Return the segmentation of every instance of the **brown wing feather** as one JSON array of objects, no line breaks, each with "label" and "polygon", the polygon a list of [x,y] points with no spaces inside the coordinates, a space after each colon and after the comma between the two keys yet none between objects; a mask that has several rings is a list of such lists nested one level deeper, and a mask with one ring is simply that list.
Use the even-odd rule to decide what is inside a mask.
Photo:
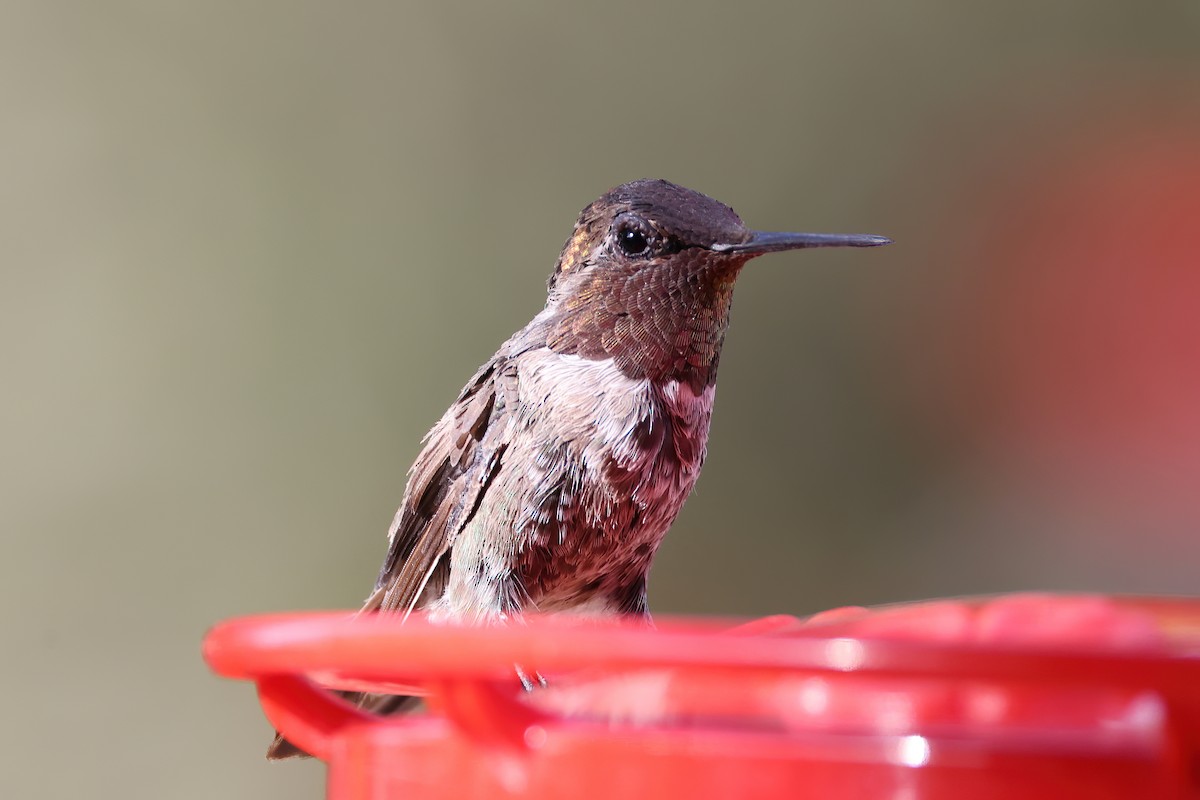
[{"label": "brown wing feather", "polygon": [[[374,590],[359,613],[397,611],[405,613],[438,596],[449,574],[448,557],[457,533],[469,521],[500,467],[509,434],[507,407],[516,401],[517,369],[504,348],[477,372],[448,411],[427,435],[423,449],[410,470],[404,498],[389,531],[389,547]],[[365,709],[381,714],[396,713],[413,705],[415,698],[346,692],[343,697]],[[271,760],[308,755],[278,734],[266,753]]]},{"label": "brown wing feather", "polygon": [[[510,396],[496,376],[501,371],[515,382],[515,369],[509,368],[500,354],[479,369],[451,408],[427,435],[422,451],[410,470],[404,498],[389,531],[389,548],[373,592],[359,612],[388,611],[408,612],[421,603],[423,596],[436,595],[448,572],[448,555],[457,531],[468,521],[498,464],[497,452],[503,452],[503,402]],[[344,692],[341,696],[373,713],[396,713],[414,704],[416,698]],[[269,760],[308,755],[277,733],[267,753]]]},{"label": "brown wing feather", "polygon": [[455,403],[427,436],[424,448],[411,469],[405,496],[389,531],[390,544],[373,593],[363,610],[409,612],[444,581],[447,557],[456,534],[469,519],[498,464],[497,454],[504,450],[504,410],[511,393],[506,390],[508,382],[515,381],[515,371],[500,353],[477,371]]}]

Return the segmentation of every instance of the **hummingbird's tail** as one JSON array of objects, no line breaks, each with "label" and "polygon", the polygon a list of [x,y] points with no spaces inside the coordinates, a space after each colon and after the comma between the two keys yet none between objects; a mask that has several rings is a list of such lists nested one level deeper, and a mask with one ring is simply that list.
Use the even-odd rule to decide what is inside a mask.
[{"label": "hummingbird's tail", "polygon": [[273,741],[268,748],[266,755],[268,760],[279,760],[296,757],[311,757],[310,754],[296,746],[277,732]]},{"label": "hummingbird's tail", "polygon": [[[352,692],[345,692],[340,694],[347,700],[357,705],[362,709],[381,716],[387,716],[406,712],[414,709],[422,699],[414,696],[365,694]],[[297,757],[307,758],[312,756],[288,740],[281,734],[276,732],[275,738],[267,750],[266,756],[268,760],[279,760]]]}]

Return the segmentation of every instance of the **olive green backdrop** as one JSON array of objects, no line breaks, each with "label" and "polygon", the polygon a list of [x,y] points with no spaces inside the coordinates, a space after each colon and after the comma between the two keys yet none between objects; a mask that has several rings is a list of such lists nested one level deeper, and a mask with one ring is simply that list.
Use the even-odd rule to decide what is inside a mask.
[{"label": "olive green backdrop", "polygon": [[1194,2],[920,2],[730,3],[5,3],[0,12],[0,476],[4,545],[0,582],[6,708],[0,734],[3,797],[322,797],[320,765],[267,765],[261,755],[270,735],[249,687],[210,677],[198,652],[204,629],[223,617],[270,610],[356,607],[374,580],[387,528],[421,437],[480,362],[542,306],[545,279],[579,209],[613,184],[662,176],[727,201],[755,228],[884,233],[898,241],[889,249],[788,254],[753,262],[738,288],[705,475],[660,553],[650,586],[657,613],[805,613],[836,605],[1031,588],[1169,592],[1195,590],[1196,547],[1185,537],[1123,550],[1051,534],[1100,523],[1037,493],[1023,494],[945,426],[905,354],[957,332],[920,333],[924,298],[975,260],[968,246],[943,255],[960,222],[998,213],[977,199],[976,175],[999,157],[1020,165],[1022,145],[1071,128],[1075,101],[1103,110],[1110,85],[1133,97],[1162,87],[1163,104],[1195,109],[1200,101],[1200,15]]}]

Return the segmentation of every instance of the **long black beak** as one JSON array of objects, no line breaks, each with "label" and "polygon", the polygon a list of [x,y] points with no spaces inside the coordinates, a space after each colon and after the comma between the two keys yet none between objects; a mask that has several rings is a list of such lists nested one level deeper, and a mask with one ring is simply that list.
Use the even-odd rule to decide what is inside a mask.
[{"label": "long black beak", "polygon": [[804,248],[823,247],[868,247],[890,244],[892,240],[883,236],[864,234],[830,234],[751,231],[748,239],[742,242],[732,243],[718,243],[711,246],[711,250],[722,253],[741,253],[758,254]]}]

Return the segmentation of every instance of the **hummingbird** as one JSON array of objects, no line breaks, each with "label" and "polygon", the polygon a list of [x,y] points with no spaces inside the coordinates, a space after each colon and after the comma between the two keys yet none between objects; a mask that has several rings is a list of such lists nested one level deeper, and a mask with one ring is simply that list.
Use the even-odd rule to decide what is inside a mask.
[{"label": "hummingbird", "polygon": [[[545,308],[503,344],[474,375],[424,440],[388,534],[388,548],[377,581],[362,611],[405,615],[419,609],[433,621],[498,625],[525,612],[647,616],[647,579],[656,551],[697,481],[705,459],[720,354],[729,322],[734,285],[746,263],[759,255],[802,248],[885,245],[891,240],[877,235],[764,232],[748,229],[733,209],[703,194],[663,180],[637,180],[612,189],[582,211],[551,275]],[[359,705],[380,713],[396,713],[408,698],[355,695]],[[304,754],[279,735],[267,753],[271,759]]]}]

